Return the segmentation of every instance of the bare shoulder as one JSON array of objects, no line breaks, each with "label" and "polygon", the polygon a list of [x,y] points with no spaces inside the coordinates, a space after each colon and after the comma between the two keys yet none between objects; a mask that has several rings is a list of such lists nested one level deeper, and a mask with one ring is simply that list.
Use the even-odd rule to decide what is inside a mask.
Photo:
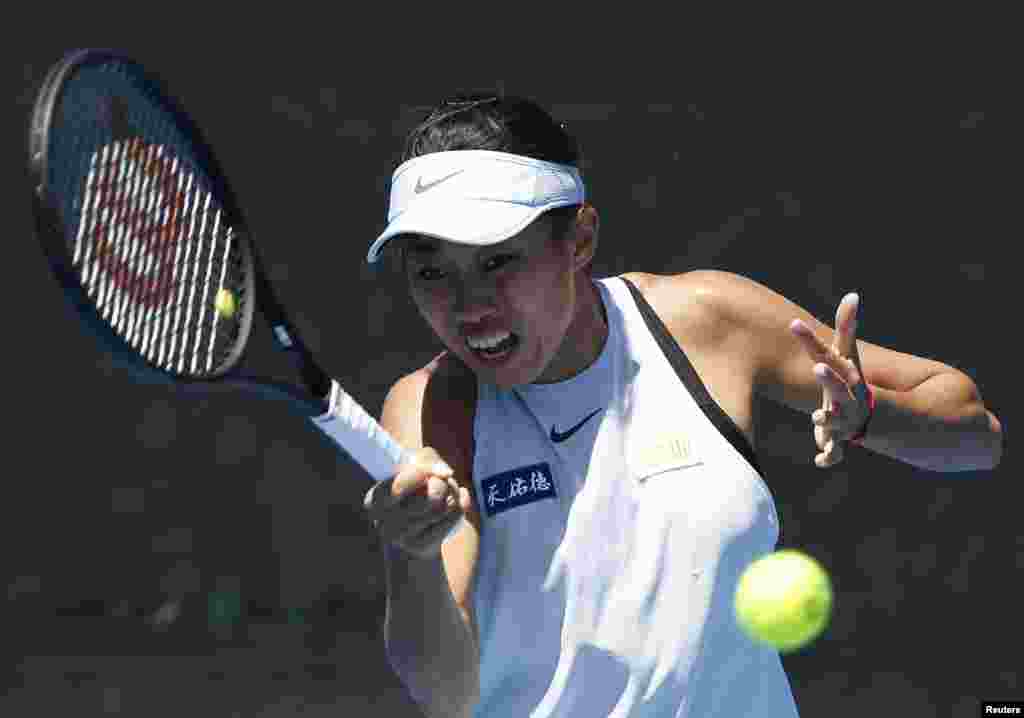
[{"label": "bare shoulder", "polygon": [[753,281],[738,274],[721,270],[702,269],[669,275],[651,273],[635,272],[622,275],[643,290],[673,293],[680,295],[691,295],[707,303],[733,291],[741,291]]},{"label": "bare shoulder", "polygon": [[[476,376],[457,358],[444,352],[422,367],[404,376],[393,385],[384,403],[381,424],[406,448],[416,449],[426,446],[432,447],[453,468],[457,482],[473,493],[474,423],[476,400]],[[479,528],[479,516],[470,515],[470,522]]]},{"label": "bare shoulder", "polygon": [[[474,453],[473,429],[476,400],[476,379],[470,370],[456,358],[444,352],[422,367],[404,376],[393,385],[385,402],[381,424],[401,443],[408,448],[432,447],[453,468],[455,480],[475,497],[472,473]],[[448,538],[442,546],[442,558],[452,594],[474,635],[479,636],[472,599],[472,582],[479,553],[481,521],[476,498],[462,527]]]},{"label": "bare shoulder", "polygon": [[728,321],[731,296],[743,290],[745,282],[751,282],[739,275],[719,270],[694,270],[678,274],[668,275],[636,272],[621,275],[635,284],[640,292],[677,339],[685,336],[690,344],[696,341],[710,345],[722,344],[734,336],[735,325]]},{"label": "bare shoulder", "polygon": [[686,272],[672,275],[638,272],[627,273],[620,276],[634,283],[649,302],[651,297],[669,299],[676,301],[699,302],[711,309],[715,308],[715,301],[731,291],[738,290],[745,280],[742,276],[719,270],[693,270]]},{"label": "bare shoulder", "polygon": [[388,430],[399,429],[400,436],[395,436],[410,448],[433,446],[450,464],[463,463],[465,449],[471,449],[472,435],[472,423],[476,398],[476,384],[474,375],[458,359],[443,351],[427,364],[401,378],[392,386],[384,403],[382,422]]},{"label": "bare shoulder", "polygon": [[475,376],[461,360],[446,351],[441,353],[418,371],[422,376],[421,381],[425,382],[424,391],[424,400],[425,410],[451,423],[449,428],[461,431],[459,438],[472,439],[472,422],[475,411],[477,385]]},{"label": "bare shoulder", "polygon": [[637,274],[624,276],[636,284],[639,290],[683,350],[706,388],[716,402],[730,417],[752,446],[756,445],[755,409],[753,404],[754,384],[754,367],[741,325],[731,319],[731,307],[735,306],[734,296],[742,282],[736,275],[710,270],[699,270],[673,275]]}]

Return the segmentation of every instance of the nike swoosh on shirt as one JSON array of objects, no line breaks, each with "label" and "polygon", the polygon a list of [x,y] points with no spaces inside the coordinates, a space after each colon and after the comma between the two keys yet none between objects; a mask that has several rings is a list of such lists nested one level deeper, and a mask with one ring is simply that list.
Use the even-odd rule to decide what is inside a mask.
[{"label": "nike swoosh on shirt", "polygon": [[422,177],[419,177],[413,191],[417,194],[424,192],[457,175],[465,171],[466,170],[459,170],[444,177],[425,184],[422,183]]},{"label": "nike swoosh on shirt", "polygon": [[565,432],[558,432],[555,426],[552,425],[550,437],[553,442],[560,443],[568,439],[582,427],[591,418],[602,411],[602,409],[597,409],[587,416],[574,426]]}]

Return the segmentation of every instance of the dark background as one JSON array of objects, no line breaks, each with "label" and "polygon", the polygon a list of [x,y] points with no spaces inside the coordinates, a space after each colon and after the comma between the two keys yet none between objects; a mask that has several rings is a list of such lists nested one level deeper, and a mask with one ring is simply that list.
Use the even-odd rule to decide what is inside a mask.
[{"label": "dark background", "polygon": [[[603,215],[595,275],[715,268],[744,274],[778,291],[830,324],[845,292],[862,295],[860,339],[948,363],[971,375],[1008,432],[1016,352],[1020,218],[1019,78],[997,33],[1007,20],[989,17],[909,18],[906,24],[816,25],[814,33],[771,34],[757,18],[706,27],[682,19],[668,32],[659,18],[577,16],[560,27],[457,23],[438,35],[400,8],[380,9],[373,21],[335,14],[214,11],[144,10],[121,14],[34,8],[4,46],[9,111],[4,116],[6,223],[4,367],[7,378],[4,489],[0,501],[3,716],[84,715],[170,716],[417,715],[383,660],[383,583],[375,538],[359,512],[367,481],[298,420],[256,400],[228,395],[197,402],[160,387],[139,387],[111,367],[66,309],[32,236],[23,167],[26,117],[46,68],[73,46],[117,46],[159,70],[205,130],[234,184],[284,301],[325,366],[375,415],[392,381],[429,360],[439,348],[394,276],[371,277],[362,258],[384,221],[387,183],[405,134],[426,107],[455,88],[494,85],[541,100],[579,136],[590,196]],[[934,474],[855,448],[837,468],[819,471],[809,418],[767,403],[760,406],[757,448],[782,518],[782,545],[806,549],[828,566],[837,591],[833,623],[816,645],[784,661],[803,715],[976,715],[980,698],[1024,698],[1019,585],[1023,554],[1019,481],[1009,453],[995,472]],[[706,31],[720,39],[694,46]]]}]

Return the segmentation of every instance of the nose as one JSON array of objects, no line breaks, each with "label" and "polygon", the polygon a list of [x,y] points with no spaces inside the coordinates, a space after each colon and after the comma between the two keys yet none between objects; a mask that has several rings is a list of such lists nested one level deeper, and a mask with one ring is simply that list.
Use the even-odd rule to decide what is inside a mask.
[{"label": "nose", "polygon": [[492,309],[480,307],[475,307],[470,309],[455,312],[454,317],[456,325],[460,327],[462,332],[469,332],[475,326],[484,324],[489,317],[493,316],[497,313]]},{"label": "nose", "polygon": [[480,282],[467,281],[459,283],[455,293],[453,311],[454,318],[458,324],[478,324],[497,313],[492,292]]}]

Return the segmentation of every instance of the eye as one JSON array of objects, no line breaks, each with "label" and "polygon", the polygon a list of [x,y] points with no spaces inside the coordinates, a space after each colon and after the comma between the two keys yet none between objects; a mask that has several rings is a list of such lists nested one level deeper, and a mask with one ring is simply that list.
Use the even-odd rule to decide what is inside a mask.
[{"label": "eye", "polygon": [[[495,271],[508,264],[518,259],[518,255],[510,254],[495,255],[487,259],[484,264],[484,271],[490,272]],[[422,267],[416,271],[416,275],[419,280],[426,282],[433,282],[444,278],[447,275],[443,271],[433,267]]]},{"label": "eye", "polygon": [[485,268],[489,271],[497,269],[517,259],[517,255],[495,255],[487,260],[485,263]]}]

